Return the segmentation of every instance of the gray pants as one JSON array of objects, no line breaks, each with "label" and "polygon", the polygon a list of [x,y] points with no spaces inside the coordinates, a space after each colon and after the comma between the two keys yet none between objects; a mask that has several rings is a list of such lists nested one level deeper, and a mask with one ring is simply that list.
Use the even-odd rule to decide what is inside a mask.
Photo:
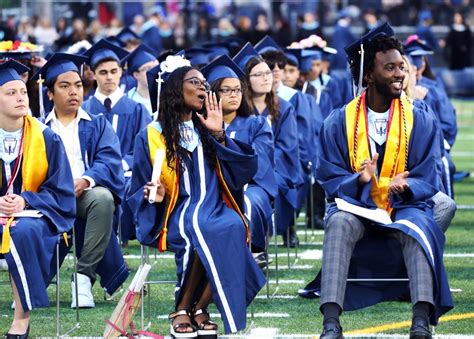
[{"label": "gray pants", "polygon": [[[322,278],[321,287],[321,305],[329,302],[336,303],[342,308],[344,300],[347,279],[350,261],[356,243],[364,236],[365,230],[364,224],[355,216],[347,212],[339,211],[330,217],[326,222],[323,249]],[[391,236],[397,238],[402,245],[402,249],[409,279],[409,285],[413,304],[420,301],[428,302],[434,305],[433,292],[433,278],[431,268],[421,246],[412,238],[400,231],[391,231],[387,230],[387,236]]]},{"label": "gray pants", "polygon": [[77,206],[77,218],[85,219],[85,229],[84,242],[81,253],[81,257],[78,260],[78,272],[82,274],[86,275],[94,281],[96,276],[96,268],[101,259],[102,259],[109,242],[112,230],[113,219],[115,208],[115,203],[112,193],[104,187],[97,186],[89,190],[84,191],[81,197],[76,200]]},{"label": "gray pants", "polygon": [[444,233],[445,233],[454,217],[456,209],[456,205],[455,201],[443,192],[439,192],[430,199],[434,202],[433,211],[433,217]]}]

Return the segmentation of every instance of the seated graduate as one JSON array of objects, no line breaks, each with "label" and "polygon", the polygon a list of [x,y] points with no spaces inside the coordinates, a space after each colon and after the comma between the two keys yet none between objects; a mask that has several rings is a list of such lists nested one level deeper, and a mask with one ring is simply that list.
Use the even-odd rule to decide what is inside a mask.
[{"label": "seated graduate", "polygon": [[134,87],[127,92],[127,96],[131,99],[143,105],[147,108],[148,113],[152,116],[152,111],[151,102],[149,96],[146,72],[158,64],[157,58],[153,55],[153,51],[144,44],[141,44],[132,52],[122,60],[122,65],[133,77],[137,82],[137,86]]},{"label": "seated graduate", "polygon": [[[94,73],[98,86],[94,96],[85,101],[82,106],[86,112],[94,115],[103,114],[112,125],[113,129],[119,138],[123,169],[126,174],[126,183],[124,195],[129,191],[129,178],[133,163],[133,153],[135,137],[152,120],[150,115],[145,106],[129,98],[122,90],[119,86],[122,70],[120,60],[127,56],[128,52],[102,39],[83,54],[89,57],[88,62]],[[133,227],[132,214],[124,198],[121,206],[122,212],[120,225],[124,231],[124,241],[134,237],[134,233],[129,231]]]},{"label": "seated graduate", "polygon": [[94,73],[98,86],[93,97],[84,102],[82,106],[86,112],[94,115],[103,114],[111,124],[119,139],[123,161],[123,168],[125,172],[132,168],[133,160],[134,137],[151,121],[151,117],[144,106],[127,97],[119,87],[119,83],[123,70],[119,61],[129,54],[124,50],[103,39],[102,39],[83,54],[89,58],[88,62]]},{"label": "seated graduate", "polygon": [[[223,130],[222,105],[217,102],[215,93],[209,93],[209,85],[199,71],[190,66],[189,61],[179,56],[168,56],[164,62],[147,73],[153,110],[159,111],[158,119],[138,134],[135,145],[135,158],[128,202],[134,214],[137,227],[137,238],[143,245],[158,246],[160,251],[169,250],[174,252],[177,266],[176,311],[170,314],[172,337],[191,337],[208,334],[210,338],[217,336],[217,325],[211,321],[206,308],[212,299],[222,316],[225,334],[245,329],[246,323],[246,308],[266,282],[263,273],[256,264],[247,246],[249,238],[249,229],[243,213],[243,188],[253,177],[257,170],[257,158],[249,145],[230,139]],[[151,181],[157,150],[166,151],[160,177],[155,183]],[[157,100],[157,87],[160,85],[159,106]],[[157,195],[149,196],[155,187]]]},{"label": "seated graduate", "polygon": [[245,81],[246,87],[244,91],[245,98],[255,115],[265,117],[273,130],[275,149],[275,176],[279,191],[275,200],[276,218],[276,228],[278,234],[286,234],[287,230],[294,221],[294,213],[297,207],[298,199],[298,189],[302,184],[301,167],[299,159],[299,151],[298,134],[295,110],[289,102],[279,98],[272,90],[273,82],[272,72],[268,65],[258,54],[251,44],[247,43],[233,59],[245,74]]},{"label": "seated graduate", "polygon": [[435,114],[441,128],[443,145],[445,150],[443,160],[445,170],[447,174],[444,181],[446,192],[450,197],[454,198],[453,185],[453,181],[455,170],[455,165],[449,153],[451,148],[454,144],[457,133],[456,113],[445,91],[439,86],[437,82],[422,75],[423,71],[428,67],[425,62],[427,55],[433,54],[433,51],[421,41],[416,39],[418,36],[413,36],[404,47],[406,54],[410,57],[411,63],[416,69],[416,75],[417,81],[414,93],[418,99],[423,100],[431,109]]},{"label": "seated graduate", "polygon": [[[307,191],[306,200],[306,227],[311,228],[315,227],[321,229],[325,228],[323,219],[325,214],[325,192],[316,180],[314,180],[318,151],[319,133],[324,119],[330,112],[323,115],[322,111],[321,100],[323,94],[330,100],[325,91],[318,91],[311,85],[307,81],[303,83],[303,78],[301,74],[300,69],[311,67],[311,56],[318,52],[310,50],[289,48],[284,51],[288,60],[284,70],[283,83],[290,88],[295,88],[300,90],[304,87],[306,89],[311,88],[316,92],[310,93],[308,92],[304,93],[310,105],[313,121],[312,120],[313,129],[312,136],[306,136],[312,141],[313,159],[311,162],[311,172],[310,190]],[[324,109],[332,109],[332,107],[325,107]],[[311,199],[311,191],[312,189],[313,198]],[[314,204],[311,207],[311,200]]]},{"label": "seated graduate", "polygon": [[[262,57],[272,71],[273,79],[272,90],[278,95],[279,99],[285,100],[291,104],[294,108],[296,115],[299,145],[300,167],[300,173],[303,183],[298,188],[297,205],[296,210],[297,214],[301,210],[311,183],[311,165],[314,160],[315,152],[313,140],[310,136],[314,134],[314,117],[315,113],[312,111],[306,95],[297,90],[287,86],[282,82],[283,78],[283,72],[287,63],[287,58],[282,48],[267,35],[260,42],[255,45],[255,49]],[[284,246],[294,247],[300,242],[297,236],[293,219],[288,229],[283,230],[282,237],[283,235]],[[287,238],[289,233],[289,240]]]},{"label": "seated graduate", "polygon": [[[61,140],[52,130],[27,114],[29,101],[25,83],[20,79],[20,74],[27,72],[28,68],[13,60],[0,64],[0,154],[1,161],[0,212],[1,255],[5,258],[11,279],[13,294],[16,307],[12,324],[5,338],[27,338],[29,331],[30,310],[49,306],[47,288],[51,271],[51,267],[55,267],[55,248],[62,233],[68,232],[73,226],[76,209],[73,181],[67,157]],[[37,210],[43,215],[39,218],[25,217],[10,217],[14,214],[28,209]]]},{"label": "seated graduate", "polygon": [[[336,110],[325,120],[321,134],[321,156],[317,168],[317,178],[325,190],[329,202],[323,247],[321,310],[324,316],[324,329],[320,338],[342,338],[342,328],[339,322],[339,317],[343,309],[348,310],[368,306],[384,300],[394,300],[409,290],[413,307],[413,314],[410,338],[431,338],[429,323],[436,324],[440,316],[453,308],[451,296],[442,258],[445,239],[441,229],[433,219],[431,209],[427,201],[440,190],[438,171],[433,170],[440,155],[440,148],[437,124],[432,115],[423,113],[407,99],[402,90],[405,64],[402,57],[403,47],[388,24],[383,24],[346,48],[353,76],[358,83],[358,90],[365,86],[366,90],[342,109]],[[339,209],[334,198],[340,198],[350,203],[367,208],[378,207],[387,211],[394,223],[384,225]],[[404,273],[404,268],[410,283],[379,283],[349,284],[346,291],[346,280],[350,271],[356,279],[362,270],[365,276],[390,278]],[[362,61],[360,52],[361,44],[366,52]]]},{"label": "seated graduate", "polygon": [[[451,163],[449,154],[444,145],[444,137],[438,120],[438,128],[440,151],[441,157],[438,161],[437,169],[440,176],[442,190],[438,192],[430,199],[433,203],[433,217],[444,233],[446,232],[455,214],[456,208],[456,203],[448,194],[452,177],[449,164]],[[425,92],[416,85],[417,81],[416,78],[417,68],[413,63],[412,57],[402,55],[407,66],[405,69],[405,78],[403,84],[403,89],[408,99],[412,101],[415,106],[419,107],[419,110],[431,115],[436,119],[436,115],[427,104],[423,101]]]},{"label": "seated graduate", "polygon": [[222,112],[226,133],[231,138],[245,143],[252,146],[258,158],[258,170],[244,190],[245,214],[249,220],[251,232],[251,250],[259,266],[265,265],[268,255],[264,252],[266,248],[266,238],[273,211],[272,203],[278,192],[274,171],[274,149],[273,132],[265,117],[260,115],[256,116],[250,108],[246,100],[242,100],[244,88],[240,79],[244,77],[244,72],[226,55],[222,55],[200,70],[211,85],[211,91],[217,94],[217,98],[222,101]]},{"label": "seated graduate", "polygon": [[[45,80],[45,84],[48,89],[47,96],[54,106],[51,112],[47,116],[45,122],[53,131],[59,135],[64,144],[74,180],[77,210],[75,229],[77,234],[84,234],[84,238],[78,258],[78,271],[77,275],[78,293],[78,299],[77,303],[79,307],[95,307],[91,288],[96,279],[96,271],[106,252],[110,241],[117,241],[113,238],[115,234],[112,229],[116,206],[120,204],[124,189],[124,179],[119,141],[110,124],[103,115],[94,116],[87,113],[81,106],[83,98],[83,89],[80,71],[81,65],[87,61],[87,57],[63,53],[55,53],[48,61],[35,75],[34,79],[41,78]],[[71,307],[76,308],[75,281],[72,281],[72,302]],[[128,272],[123,272],[120,281],[122,282],[128,277]],[[123,265],[123,258],[119,251],[117,260]]]}]

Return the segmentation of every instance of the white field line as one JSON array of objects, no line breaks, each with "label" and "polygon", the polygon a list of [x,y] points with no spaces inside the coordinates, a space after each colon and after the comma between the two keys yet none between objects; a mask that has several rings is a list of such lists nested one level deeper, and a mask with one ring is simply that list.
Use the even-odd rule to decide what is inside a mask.
[{"label": "white field line", "polygon": [[[290,280],[292,279],[280,279],[278,280],[279,284],[298,284],[298,285],[306,283],[304,282],[306,281],[302,279],[300,280],[296,279]],[[276,279],[275,281],[274,279],[269,281],[270,284],[274,284],[276,283]]]},{"label": "white field line", "polygon": [[[289,270],[293,269],[306,270],[311,270],[315,269],[315,266],[311,265],[291,265],[289,269],[286,261],[282,261],[284,262],[279,262],[279,265],[278,270]],[[269,268],[272,270],[276,269],[276,268],[273,262]]]},{"label": "white field line", "polygon": [[454,157],[474,157],[474,152],[472,151],[454,151],[450,154]]},{"label": "white field line", "polygon": [[[269,298],[271,299],[296,299],[299,297],[296,295],[274,295]],[[256,299],[267,299],[267,296],[265,295],[258,295],[257,294]]]},{"label": "white field line", "polygon": [[[287,313],[280,313],[265,312],[261,313],[255,313],[254,316],[256,318],[288,318],[291,316]],[[221,318],[221,315],[218,313],[211,313],[210,316],[212,318]],[[159,315],[158,314],[157,319],[168,319],[168,315],[167,314],[165,315]],[[247,312],[247,318],[251,317],[251,316],[250,312]]]},{"label": "white field line", "polygon": [[474,209],[474,205],[457,205],[457,209],[460,210],[472,210]]}]

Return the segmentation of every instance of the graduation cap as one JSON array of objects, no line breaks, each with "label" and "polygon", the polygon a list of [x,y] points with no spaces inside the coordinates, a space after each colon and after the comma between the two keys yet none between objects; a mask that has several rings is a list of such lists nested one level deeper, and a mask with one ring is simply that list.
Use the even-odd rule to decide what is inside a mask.
[{"label": "graduation cap", "polygon": [[182,56],[190,61],[192,66],[198,66],[207,64],[209,61],[209,54],[212,50],[205,48],[195,47],[179,51],[177,54]]},{"label": "graduation cap", "polygon": [[211,60],[218,56],[224,55],[228,55],[229,53],[230,47],[228,43],[226,42],[208,42],[210,43],[205,43],[201,46],[211,51],[208,54],[209,60]]},{"label": "graduation cap", "polygon": [[244,46],[233,58],[233,60],[238,66],[242,71],[245,71],[245,67],[249,60],[254,57],[259,57],[259,55],[250,42],[247,42]]},{"label": "graduation cap", "polygon": [[298,68],[299,68],[299,61],[301,54],[302,49],[299,49],[288,48],[284,49],[285,56],[287,57],[288,61],[288,63]]},{"label": "graduation cap", "polygon": [[349,64],[351,65],[357,62],[360,62],[360,66],[359,77],[355,94],[356,96],[359,95],[362,90],[363,71],[364,57],[364,46],[376,39],[383,36],[390,37],[394,35],[394,32],[391,26],[386,22],[381,25],[375,28],[367,33],[363,36],[344,48],[345,51],[348,57]]},{"label": "graduation cap", "polygon": [[431,11],[427,10],[423,10],[419,13],[418,17],[419,21],[426,21],[432,19],[432,15]]},{"label": "graduation cap", "polygon": [[167,56],[172,55],[178,54],[177,53],[175,50],[169,49],[160,53],[157,58],[158,61],[161,62],[165,60]]},{"label": "graduation cap", "polygon": [[127,51],[113,44],[105,39],[101,39],[83,54],[89,58],[89,65],[94,69],[101,60],[112,58],[110,59],[116,60],[119,64],[121,59],[128,55]]},{"label": "graduation cap", "polygon": [[262,54],[269,51],[282,51],[282,48],[269,36],[267,35],[259,41],[255,46],[255,50],[260,54]]},{"label": "graduation cap", "polygon": [[201,69],[202,74],[203,74],[207,81],[211,84],[220,79],[227,78],[235,78],[239,79],[244,77],[245,75],[236,63],[227,55],[222,55],[211,62]]},{"label": "graduation cap", "polygon": [[48,59],[47,63],[36,72],[32,79],[37,81],[39,85],[38,89],[39,93],[40,114],[43,119],[45,115],[43,103],[43,81],[49,87],[55,79],[61,74],[71,71],[76,72],[81,76],[82,74],[82,65],[87,62],[88,57],[64,53],[55,53]]},{"label": "graduation cap", "polygon": [[410,59],[412,64],[416,66],[417,68],[421,68],[423,64],[423,57],[426,55],[430,55],[434,54],[433,50],[422,40],[421,40],[415,35],[413,39],[408,38],[406,44],[404,45],[404,49],[405,53]]},{"label": "graduation cap", "polygon": [[5,59],[24,60],[30,60],[32,59],[32,55],[31,52],[13,52],[10,51],[6,52],[0,52],[0,59]]},{"label": "graduation cap", "polygon": [[124,27],[116,36],[117,38],[125,44],[127,41],[132,40],[138,40],[140,39],[138,35],[128,27]]},{"label": "graduation cap", "polygon": [[322,60],[331,62],[333,58],[333,56],[337,54],[337,49],[330,47],[325,47],[321,49],[322,51]]},{"label": "graduation cap", "polygon": [[30,69],[14,59],[10,59],[5,62],[0,64],[0,86],[2,86],[6,83],[15,80],[21,80],[20,75],[24,73],[29,71]]},{"label": "graduation cap", "polygon": [[153,54],[155,53],[148,47],[142,43],[136,49],[121,60],[122,67],[127,68],[129,73],[137,72],[141,66],[151,61],[157,61],[157,58]]},{"label": "graduation cap", "polygon": [[152,112],[158,114],[159,108],[159,101],[161,90],[162,85],[173,71],[179,68],[186,66],[191,66],[190,61],[186,59],[181,55],[168,55],[165,60],[158,65],[146,72],[149,94],[152,108]]},{"label": "graduation cap", "polygon": [[106,40],[115,46],[120,48],[124,48],[125,47],[125,43],[116,36],[109,36],[104,39]]}]

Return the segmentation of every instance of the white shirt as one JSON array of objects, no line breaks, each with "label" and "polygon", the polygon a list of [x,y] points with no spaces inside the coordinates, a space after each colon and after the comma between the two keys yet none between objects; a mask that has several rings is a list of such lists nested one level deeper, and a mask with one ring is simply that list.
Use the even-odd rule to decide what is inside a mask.
[{"label": "white shirt", "polygon": [[367,107],[368,124],[369,124],[368,128],[370,139],[376,143],[381,146],[386,142],[387,134],[387,129],[389,114],[389,110],[382,113],[378,113],[373,111]]},{"label": "white shirt", "polygon": [[65,127],[57,118],[54,108],[48,115],[45,121],[46,125],[50,122],[51,129],[57,134],[59,135],[64,145],[72,173],[74,179],[81,178],[86,179],[90,184],[90,188],[94,187],[95,183],[94,179],[88,176],[84,176],[85,166],[82,156],[79,135],[79,122],[81,119],[91,121],[91,118],[87,112],[81,108],[79,108],[76,118]]},{"label": "white shirt", "polygon": [[105,102],[106,98],[110,98],[111,100],[111,107],[113,108],[116,104],[122,97],[124,94],[123,90],[119,87],[117,87],[117,88],[113,93],[108,96],[105,95],[101,93],[100,92],[98,88],[93,95],[104,105],[104,100]]},{"label": "white shirt", "polygon": [[136,86],[129,91],[128,90],[127,95],[128,97],[136,102],[143,104],[147,109],[150,115],[151,116],[155,119],[155,118],[152,112],[152,107],[151,103],[150,98],[144,98],[138,91]]}]

